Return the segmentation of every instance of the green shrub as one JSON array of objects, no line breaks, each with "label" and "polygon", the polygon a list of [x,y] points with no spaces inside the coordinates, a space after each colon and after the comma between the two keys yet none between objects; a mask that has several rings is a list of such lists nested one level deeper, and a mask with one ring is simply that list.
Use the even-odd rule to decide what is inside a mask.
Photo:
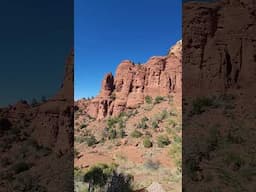
[{"label": "green shrub", "polygon": [[90,136],[86,138],[85,137],[85,142],[86,142],[88,146],[92,146],[98,143],[97,142],[97,141],[94,135],[92,135]]},{"label": "green shrub", "polygon": [[86,128],[88,126],[86,124],[82,124],[80,127],[80,129]]},{"label": "green shrub", "polygon": [[136,130],[134,130],[131,134],[132,137],[137,138],[141,137],[143,135],[140,131]]},{"label": "green shrub", "polygon": [[145,123],[149,120],[148,119],[147,117],[143,117],[139,123],[138,122],[137,128],[143,129],[147,129],[148,127],[147,123]]},{"label": "green shrub", "polygon": [[91,120],[96,120],[96,118],[89,115],[88,114],[88,118]]},{"label": "green shrub", "polygon": [[121,118],[129,115],[125,112],[121,112],[118,117]]},{"label": "green shrub", "polygon": [[85,142],[86,138],[79,136],[75,136],[74,138],[75,142],[80,143],[81,143]]},{"label": "green shrub", "polygon": [[157,142],[159,147],[164,147],[169,145],[170,143],[170,141],[167,135],[160,135],[159,137],[158,135]]},{"label": "green shrub", "polygon": [[115,127],[117,123],[120,128],[124,127],[125,124],[124,123],[123,117],[125,117],[126,113],[122,112],[124,113],[122,113],[117,117],[113,117],[108,119],[107,122],[107,127],[110,128],[110,129]]},{"label": "green shrub", "polygon": [[79,151],[76,150],[78,149],[74,148],[74,156],[76,159],[79,155],[80,154]]},{"label": "green shrub", "polygon": [[174,127],[178,124],[172,119],[169,119],[168,122],[168,124],[172,126],[173,127]]},{"label": "green shrub", "polygon": [[117,138],[117,131],[114,129],[110,129],[109,132],[108,138],[111,140]]},{"label": "green shrub", "polygon": [[108,128],[112,128],[118,121],[118,119],[116,118],[110,118],[107,120],[107,124]]},{"label": "green shrub", "polygon": [[92,184],[90,185],[94,185],[102,187],[103,186],[106,184],[107,180],[110,176],[114,169],[113,167],[109,167],[108,165],[104,164],[99,164],[90,168],[86,174],[84,176],[84,182],[87,182]]},{"label": "green shrub", "polygon": [[0,121],[0,131],[5,131],[10,130],[12,126],[11,122],[7,119],[5,118],[1,118]]},{"label": "green shrub", "polygon": [[141,122],[145,122],[149,120],[147,117],[143,117],[141,120]]},{"label": "green shrub", "polygon": [[143,142],[144,147],[147,148],[151,148],[153,145],[152,141],[147,137],[146,137]]},{"label": "green shrub", "polygon": [[168,115],[168,111],[166,109],[162,111],[160,115],[159,120],[161,120],[161,121],[165,119],[165,117],[166,119]]},{"label": "green shrub", "polygon": [[132,176],[128,175],[125,175],[116,171],[117,167],[118,166],[114,164],[110,165],[103,164],[99,164],[92,167],[85,173],[83,181],[87,183],[89,183],[89,187],[88,191],[113,191],[132,192],[131,188]]},{"label": "green shrub", "polygon": [[134,115],[134,111],[132,110],[128,110],[126,114],[127,118],[129,118],[133,116]]},{"label": "green shrub", "polygon": [[172,157],[178,170],[181,170],[182,162],[182,140],[181,136],[176,135],[175,134],[174,139],[169,152],[171,157]]},{"label": "green shrub", "polygon": [[147,123],[144,121],[142,121],[138,123],[137,128],[146,129],[148,128]]},{"label": "green shrub", "polygon": [[214,99],[212,98],[203,97],[201,98],[197,98],[193,101],[192,105],[192,109],[191,113],[192,115],[196,114],[200,114],[206,111],[204,110],[208,107],[210,107],[214,105]]},{"label": "green shrub", "polygon": [[154,103],[157,104],[162,103],[160,102],[164,101],[164,97],[161,96],[157,96],[155,99]]},{"label": "green shrub", "polygon": [[126,134],[124,130],[125,129],[120,129],[117,134],[118,137],[123,138],[127,135]]},{"label": "green shrub", "polygon": [[106,139],[112,140],[118,138],[122,138],[126,136],[124,129],[126,127],[119,125],[119,126],[118,130],[117,128],[104,128],[102,135],[103,138],[108,138]]},{"label": "green shrub", "polygon": [[145,167],[152,170],[156,170],[159,169],[160,163],[157,161],[147,160],[144,165]]},{"label": "green shrub", "polygon": [[153,121],[152,124],[152,128],[155,129],[159,127],[157,122],[155,121]]},{"label": "green shrub", "polygon": [[[122,119],[120,119],[118,124],[119,126],[118,125],[119,129],[125,128],[126,124],[126,121]],[[125,117],[125,116],[124,115],[124,117]]]},{"label": "green shrub", "polygon": [[145,100],[147,104],[151,104],[152,102],[152,97],[148,96],[147,97],[146,95]]},{"label": "green shrub", "polygon": [[173,134],[174,131],[169,127],[166,127],[165,129],[168,134]]},{"label": "green shrub", "polygon": [[16,173],[14,174],[18,174],[25,171],[29,170],[30,168],[29,164],[25,162],[18,162],[20,163],[16,163],[12,168],[12,170]]}]

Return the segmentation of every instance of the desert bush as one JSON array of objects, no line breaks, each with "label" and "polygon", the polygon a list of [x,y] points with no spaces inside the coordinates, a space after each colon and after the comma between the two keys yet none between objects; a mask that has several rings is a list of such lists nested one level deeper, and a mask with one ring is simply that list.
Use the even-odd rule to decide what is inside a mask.
[{"label": "desert bush", "polygon": [[176,111],[172,111],[168,114],[170,114],[170,116],[177,116],[177,112]]},{"label": "desert bush", "polygon": [[21,130],[17,127],[12,127],[10,131],[10,133],[17,136],[19,133],[20,135]]},{"label": "desert bush", "polygon": [[18,162],[20,163],[15,163],[17,164],[13,165],[12,170],[16,173],[14,174],[18,174],[25,171],[29,170],[31,167],[28,163],[24,162]]},{"label": "desert bush", "polygon": [[9,130],[12,126],[11,122],[7,119],[5,118],[1,118],[0,121],[0,131],[5,131]]},{"label": "desert bush", "polygon": [[111,181],[107,187],[107,190],[105,191],[112,192],[118,191],[127,192],[132,192],[132,184],[133,176],[121,173],[119,173],[116,171],[115,170],[111,176]]},{"label": "desert bush", "polygon": [[172,119],[169,119],[168,122],[168,124],[172,126],[173,127],[174,127],[178,124]]},{"label": "desert bush", "polygon": [[99,191],[116,191],[131,192],[131,186],[132,176],[128,175],[124,175],[123,173],[119,173],[115,170],[117,169],[117,165],[113,164],[109,165],[103,164],[99,164],[92,167],[85,173],[84,178],[84,182],[85,182],[89,183],[89,187],[88,191],[94,191],[99,188]]},{"label": "desert bush", "polygon": [[202,97],[201,98],[197,98],[193,101],[192,105],[192,109],[191,114],[193,115],[197,114],[201,114],[201,113],[205,112],[206,108],[209,107],[215,106],[214,98]]},{"label": "desert bush", "polygon": [[116,127],[117,124],[119,128],[124,128],[125,126],[125,121],[123,119],[128,116],[125,114],[127,113],[123,112],[118,116],[116,117],[112,117],[107,120],[107,127],[110,129]]},{"label": "desert bush", "polygon": [[160,165],[161,164],[157,161],[153,161],[150,159],[148,160],[144,163],[144,165],[145,167],[152,170],[156,170],[159,169]]},{"label": "desert bush", "polygon": [[153,121],[152,124],[151,124],[153,129],[155,129],[159,127],[158,124],[158,122],[157,121]]},{"label": "desert bush", "polygon": [[147,129],[148,127],[147,123],[144,121],[142,121],[138,123],[137,128],[143,129]]},{"label": "desert bush", "polygon": [[95,119],[96,121],[96,118],[89,115],[88,116],[89,119],[94,121]]},{"label": "desert bush", "polygon": [[85,138],[85,142],[86,142],[88,146],[92,146],[98,143],[97,142],[97,141],[94,135],[90,135],[92,136],[89,136]]},{"label": "desert bush", "polygon": [[74,148],[74,156],[76,159],[79,155],[80,154],[79,151],[76,150],[78,149]]},{"label": "desert bush", "polygon": [[117,128],[104,128],[103,130],[102,137],[111,140],[118,138],[122,138],[126,136],[125,129],[124,130],[125,126],[119,124],[118,130]]},{"label": "desert bush", "polygon": [[11,162],[9,158],[7,157],[2,157],[0,160],[0,162],[1,166],[5,167],[11,164]]},{"label": "desert bush", "polygon": [[125,122],[121,119],[118,123],[118,128],[120,129],[124,129],[125,127]]},{"label": "desert bush", "polygon": [[168,111],[166,109],[164,110],[160,113],[160,119],[161,121],[167,118],[168,116]]},{"label": "desert bush", "polygon": [[111,129],[109,130],[108,139],[110,139],[111,140],[117,138],[117,133],[116,129]]},{"label": "desert bush", "polygon": [[165,129],[168,134],[173,134],[174,131],[169,127],[166,127]]},{"label": "desert bush", "polygon": [[148,131],[146,131],[145,134],[145,136],[150,137],[148,138],[152,137],[152,134]]},{"label": "desert bush", "polygon": [[181,171],[182,161],[182,140],[181,136],[175,135],[173,141],[173,142],[170,149],[169,153],[172,158],[173,159],[178,170]]},{"label": "desert bush", "polygon": [[[168,117],[168,111],[166,110],[164,110],[160,113],[155,114],[151,121],[152,121],[152,124],[153,128],[157,128],[156,123],[157,125],[160,121],[161,122]],[[154,124],[156,125],[153,125]]]},{"label": "desert bush", "polygon": [[137,138],[141,137],[143,135],[140,131],[136,130],[134,130],[131,134],[132,137]]},{"label": "desert bush", "polygon": [[80,124],[80,129],[86,128],[88,126],[86,124],[82,124],[81,126]]},{"label": "desert bush", "polygon": [[115,117],[111,118],[110,117],[107,121],[107,124],[108,128],[113,128],[114,125],[119,122],[119,118]]},{"label": "desert bush", "polygon": [[[107,182],[107,181],[114,169],[113,167],[109,167],[108,165],[104,164],[99,164],[90,168],[86,174],[85,172],[84,178],[84,182],[88,182],[89,184],[89,191],[92,191],[90,190],[94,191],[95,187],[100,186],[98,187],[103,187]],[[92,189],[93,187],[93,190]]]},{"label": "desert bush", "polygon": [[129,118],[133,116],[134,115],[134,111],[132,110],[128,110],[126,114],[127,118]]},{"label": "desert bush", "polygon": [[127,135],[126,134],[124,129],[119,129],[117,133],[117,135],[119,138],[123,138]]},{"label": "desert bush", "polygon": [[170,141],[167,135],[160,135],[159,137],[158,135],[157,142],[159,147],[164,147],[169,145],[170,143]]},{"label": "desert bush", "polygon": [[154,104],[158,104],[162,102],[163,100],[164,102],[164,97],[160,96],[157,96],[154,101]]},{"label": "desert bush", "polygon": [[80,143],[81,143],[85,141],[85,138],[84,138],[80,136],[74,136],[74,138],[75,142]]},{"label": "desert bush", "polygon": [[145,122],[149,120],[147,117],[143,117],[141,120],[141,122]]},{"label": "desert bush", "polygon": [[145,100],[147,104],[151,104],[152,102],[152,97],[148,96],[147,97],[146,95]]},{"label": "desert bush", "polygon": [[143,140],[143,144],[145,148],[151,148],[153,145],[152,141],[147,137]]}]

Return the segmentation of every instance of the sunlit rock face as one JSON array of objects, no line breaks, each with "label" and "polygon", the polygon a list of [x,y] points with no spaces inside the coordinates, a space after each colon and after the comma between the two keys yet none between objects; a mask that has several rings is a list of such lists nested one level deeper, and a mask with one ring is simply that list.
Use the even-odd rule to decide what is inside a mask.
[{"label": "sunlit rock face", "polygon": [[146,96],[156,97],[157,96],[168,96],[171,94],[181,94],[181,70],[182,42],[178,41],[169,51],[167,56],[157,56],[151,57],[145,64],[135,64],[131,61],[125,60],[120,63],[116,70],[115,76],[109,73],[104,77],[99,95],[93,99],[89,100],[81,100],[76,102],[79,108],[83,110],[90,116],[100,120],[108,116],[115,116],[119,114],[127,108],[135,108],[144,102]]}]

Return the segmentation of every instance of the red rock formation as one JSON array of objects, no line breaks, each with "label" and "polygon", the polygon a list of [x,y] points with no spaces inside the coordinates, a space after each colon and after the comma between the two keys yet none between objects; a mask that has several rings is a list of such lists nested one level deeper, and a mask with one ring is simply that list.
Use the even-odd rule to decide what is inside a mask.
[{"label": "red rock formation", "polygon": [[74,75],[73,71],[74,57],[74,53],[73,50],[67,59],[65,67],[65,73],[63,81],[61,88],[55,96],[44,103],[31,110],[36,114],[32,121],[30,126],[35,128],[34,133],[33,131],[32,136],[36,139],[40,145],[43,145],[48,147],[53,148],[57,151],[60,151],[64,153],[70,152],[73,146],[73,117],[73,100],[73,85]]},{"label": "red rock formation", "polygon": [[[73,110],[73,52],[67,59],[65,75],[62,86],[55,96],[41,103],[30,105],[24,101],[19,102],[6,108],[0,109],[0,138],[1,154],[0,161],[7,160],[9,164],[0,164],[0,181],[1,179],[0,191],[16,191],[23,188],[26,191],[32,191],[39,190],[55,192],[60,191],[68,191],[73,187],[73,182],[70,176],[73,172],[73,155],[74,135],[73,131],[74,127]],[[21,162],[26,165],[30,165],[28,171],[26,168],[26,178],[34,179],[32,184],[27,188],[23,187],[27,185],[27,181],[23,180],[23,173],[13,171],[9,171],[18,164]],[[14,178],[11,181],[8,177]]]},{"label": "red rock formation", "polygon": [[[249,142],[255,140],[254,132],[255,118],[250,115],[255,113],[256,65],[256,7],[255,0],[220,0],[215,2],[188,2],[183,5],[183,93],[183,100],[187,102],[183,106],[182,132],[183,164],[183,169],[182,181],[184,190],[202,191],[206,188],[212,189],[217,186],[223,191],[235,191],[238,187],[233,180],[223,179],[220,175],[225,172],[225,178],[234,178],[233,173],[235,173],[237,178],[244,178],[240,172],[243,168],[236,169],[232,166],[223,166],[223,161],[220,160],[224,154],[236,154],[237,156],[246,157],[243,164],[248,165],[247,170],[252,169],[247,161],[250,161],[252,153],[246,153],[254,145]],[[228,140],[229,136],[237,132],[238,137],[244,137],[244,142],[238,144],[221,147],[217,147],[209,152],[211,157],[202,155],[207,147],[209,138],[213,138],[212,130],[213,126],[215,133],[219,133],[218,140]],[[206,110],[204,113],[193,116],[189,111],[193,113],[194,108],[193,105],[203,96],[209,98],[216,96],[221,104],[218,108]],[[240,191],[253,191],[255,184],[254,179],[239,183]],[[188,165],[191,161],[196,162],[195,174],[191,176],[191,170]],[[217,97],[227,96],[227,95],[232,97],[231,102]],[[214,176],[209,183],[205,178],[209,174]],[[228,105],[233,106],[227,110]]]},{"label": "red rock formation", "polygon": [[184,75],[183,80],[187,82],[184,85],[184,91],[189,91],[191,95],[193,92],[198,93],[198,89],[205,89],[222,92],[230,88],[247,87],[253,84],[255,80],[255,75],[256,67],[255,63],[256,41],[255,37],[256,29],[256,21],[255,17],[256,7],[253,0],[222,0],[209,3],[197,2],[184,3],[183,10],[184,15],[183,20],[183,63]]},{"label": "red rock formation", "polygon": [[85,101],[81,100],[77,102],[78,107],[85,110],[88,115],[99,120],[111,115],[115,116],[119,114],[127,108],[134,108],[143,103],[146,95],[153,97],[160,96],[167,96],[174,93],[181,93],[181,53],[182,45],[180,40],[176,45],[171,48],[167,56],[158,56],[152,57],[143,65],[135,64],[128,60],[125,60],[120,63],[116,71],[115,77],[111,74],[107,74],[103,80],[100,94],[94,99]]}]

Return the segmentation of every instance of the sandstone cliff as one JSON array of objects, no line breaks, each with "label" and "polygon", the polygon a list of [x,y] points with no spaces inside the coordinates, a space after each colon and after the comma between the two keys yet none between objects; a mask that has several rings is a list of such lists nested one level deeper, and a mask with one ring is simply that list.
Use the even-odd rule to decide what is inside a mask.
[{"label": "sandstone cliff", "polygon": [[119,114],[127,108],[135,108],[144,102],[146,96],[156,97],[157,96],[168,96],[174,94],[176,95],[181,94],[181,60],[182,44],[179,40],[169,51],[168,56],[156,56],[152,57],[144,64],[135,64],[128,60],[122,61],[117,68],[115,76],[110,73],[106,74],[102,82],[101,90],[98,96],[90,100],[80,100],[76,102],[78,107],[82,109],[90,116],[100,120],[107,116],[115,116]]},{"label": "sandstone cliff", "polygon": [[198,92],[198,89],[210,89],[208,90],[223,92],[230,88],[248,87],[254,82],[255,78],[256,65],[255,64],[256,40],[255,36],[256,30],[256,9],[255,1],[251,0],[222,0],[209,3],[203,2],[188,2],[183,5],[183,57],[183,67],[185,76],[182,79],[187,82],[184,85],[184,91],[189,93]]}]

